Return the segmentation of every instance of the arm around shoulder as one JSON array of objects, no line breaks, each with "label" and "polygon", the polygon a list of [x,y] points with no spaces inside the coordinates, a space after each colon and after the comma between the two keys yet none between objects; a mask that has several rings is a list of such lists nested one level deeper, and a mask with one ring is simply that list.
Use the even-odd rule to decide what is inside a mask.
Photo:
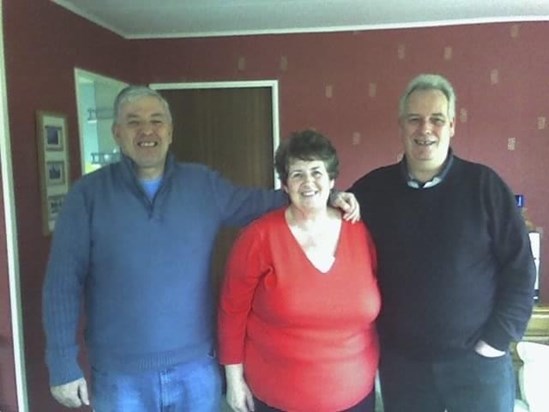
[{"label": "arm around shoulder", "polygon": [[235,185],[227,179],[221,176],[218,172],[209,170],[209,176],[213,197],[222,219],[224,225],[235,226],[243,226],[248,224],[255,219],[270,211],[284,206],[288,204],[288,196],[281,190],[276,190],[261,188],[246,187]]}]

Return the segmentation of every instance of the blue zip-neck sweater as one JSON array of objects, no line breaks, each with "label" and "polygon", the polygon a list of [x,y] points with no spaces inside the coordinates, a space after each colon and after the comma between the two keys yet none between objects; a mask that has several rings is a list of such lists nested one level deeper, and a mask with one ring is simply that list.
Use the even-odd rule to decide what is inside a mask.
[{"label": "blue zip-neck sweater", "polygon": [[85,299],[86,330],[85,338],[91,365],[100,370],[132,373],[147,370],[159,370],[180,363],[208,356],[213,346],[213,297],[210,281],[210,263],[216,235],[222,225],[242,226],[269,210],[287,203],[286,196],[281,192],[236,187],[203,165],[178,163],[169,154],[162,182],[153,200],[149,200],[135,174],[133,161],[125,157],[119,162],[82,177],[69,192],[57,221],[48,264],[43,296],[44,322],[47,339],[46,355],[51,385],[59,385],[83,377],[77,361],[78,349],[76,338],[82,294]]}]

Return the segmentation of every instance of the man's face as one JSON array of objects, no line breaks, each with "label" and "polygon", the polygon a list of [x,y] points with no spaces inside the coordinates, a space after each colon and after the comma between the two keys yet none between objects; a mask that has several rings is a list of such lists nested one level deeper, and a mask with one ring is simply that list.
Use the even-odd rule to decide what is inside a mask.
[{"label": "man's face", "polygon": [[447,97],[439,90],[416,90],[410,94],[405,113],[400,119],[401,138],[403,143],[408,166],[411,172],[432,172],[436,174],[440,169],[446,159],[451,139],[454,135],[455,119],[449,118]]},{"label": "man's face", "polygon": [[163,172],[168,149],[172,141],[173,126],[163,105],[159,99],[153,96],[144,96],[123,105],[120,109],[119,116],[113,128],[113,134],[123,153],[132,159],[137,164],[137,173],[139,177],[151,179],[161,176]]}]

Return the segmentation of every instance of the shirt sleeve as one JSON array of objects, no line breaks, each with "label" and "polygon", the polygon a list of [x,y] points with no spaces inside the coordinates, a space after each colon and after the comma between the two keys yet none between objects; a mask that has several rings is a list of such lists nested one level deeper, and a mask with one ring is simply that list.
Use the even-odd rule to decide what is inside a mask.
[{"label": "shirt sleeve", "polygon": [[78,355],[77,332],[80,315],[82,292],[89,265],[89,217],[86,209],[83,192],[77,183],[66,197],[61,211],[56,222],[43,289],[43,320],[46,336],[46,362],[49,370],[51,387],[77,380],[83,376],[77,360]]},{"label": "shirt sleeve", "polygon": [[244,345],[248,316],[251,310],[255,290],[261,278],[269,269],[265,262],[263,250],[261,245],[262,241],[260,232],[253,227],[248,227],[238,237],[228,257],[227,266],[219,304],[218,317],[219,359],[221,364],[237,364],[243,362]]}]

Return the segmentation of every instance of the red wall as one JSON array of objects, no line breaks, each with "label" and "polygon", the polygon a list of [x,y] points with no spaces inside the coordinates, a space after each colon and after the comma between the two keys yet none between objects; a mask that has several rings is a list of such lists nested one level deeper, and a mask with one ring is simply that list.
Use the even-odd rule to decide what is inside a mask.
[{"label": "red wall", "polygon": [[[152,82],[263,79],[278,79],[280,83],[280,115],[282,137],[295,130],[312,127],[324,132],[335,141],[342,163],[342,172],[337,186],[343,189],[372,168],[395,161],[401,152],[397,123],[397,104],[400,94],[411,77],[422,72],[437,72],[446,76],[454,83],[458,96],[458,121],[453,146],[459,156],[485,163],[495,169],[508,183],[514,192],[525,194],[527,213],[539,230],[549,227],[549,208],[545,207],[549,192],[547,157],[549,153],[549,83],[546,78],[549,59],[545,44],[549,34],[549,22],[515,24],[507,23],[416,29],[363,31],[359,32],[174,40],[137,41],[142,58],[141,77]],[[542,301],[549,304],[549,271],[543,265],[544,255],[549,259],[549,242],[542,241]],[[511,138],[515,141],[514,151],[507,149]]]},{"label": "red wall", "polygon": [[[524,194],[528,215],[540,231],[549,226],[549,208],[544,206],[549,194],[547,159],[549,155],[549,83],[546,76],[549,63],[546,40],[549,36],[549,22],[507,23],[414,29],[364,31],[358,32],[176,40],[153,40],[137,42],[141,59],[141,77],[154,82],[262,79],[279,79],[281,134],[286,137],[291,131],[313,127],[329,135],[335,143],[342,161],[342,172],[338,182],[340,188],[347,187],[360,176],[373,168],[396,161],[401,153],[397,123],[397,105],[400,94],[411,77],[422,72],[437,72],[446,76],[454,83],[458,96],[458,118],[453,146],[457,155],[492,166],[508,183],[514,192]],[[544,256],[549,260],[549,242],[542,240],[542,301],[549,305],[549,265],[544,265]],[[508,150],[509,139],[514,139],[515,150]]]},{"label": "red wall", "polygon": [[[549,61],[545,41],[549,36],[549,23],[497,24],[402,30],[367,31],[352,33],[313,34],[177,40],[125,40],[74,15],[47,0],[3,0],[4,32],[10,122],[16,198],[29,398],[30,411],[63,411],[50,398],[43,358],[44,340],[41,323],[41,287],[50,241],[41,232],[40,196],[35,135],[35,110],[59,111],[68,114],[72,176],[77,178],[80,168],[73,70],[77,67],[130,82],[163,82],[221,80],[279,79],[282,135],[307,127],[315,127],[333,138],[342,160],[342,173],[337,186],[344,188],[373,167],[395,161],[400,152],[396,115],[398,97],[409,78],[422,71],[439,72],[449,77],[458,91],[458,111],[465,110],[458,122],[454,146],[457,154],[493,166],[508,182],[514,191],[525,195],[529,215],[541,230],[549,225],[549,210],[543,202],[549,195],[547,158],[549,154],[549,84],[547,80]],[[549,269],[543,269],[543,301],[549,305]],[[516,150],[507,150],[509,138],[516,138]],[[549,246],[544,242],[542,259],[549,256]],[[538,127],[538,117],[546,117],[545,128]],[[5,286],[0,277],[0,299]],[[326,86],[331,86],[331,97],[327,97]],[[0,268],[5,266],[2,260],[0,243]],[[445,48],[451,48],[451,54],[445,55]]]}]

